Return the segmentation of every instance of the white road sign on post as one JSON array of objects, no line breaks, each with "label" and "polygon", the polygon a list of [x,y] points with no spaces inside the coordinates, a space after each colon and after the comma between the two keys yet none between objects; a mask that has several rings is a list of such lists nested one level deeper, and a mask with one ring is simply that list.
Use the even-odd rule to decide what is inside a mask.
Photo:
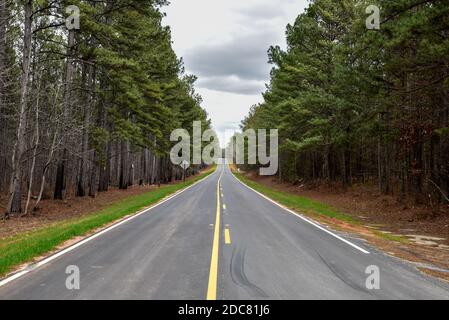
[{"label": "white road sign on post", "polygon": [[190,165],[190,164],[187,160],[183,160],[180,165],[183,170],[183,181],[185,181],[186,175],[186,171]]}]

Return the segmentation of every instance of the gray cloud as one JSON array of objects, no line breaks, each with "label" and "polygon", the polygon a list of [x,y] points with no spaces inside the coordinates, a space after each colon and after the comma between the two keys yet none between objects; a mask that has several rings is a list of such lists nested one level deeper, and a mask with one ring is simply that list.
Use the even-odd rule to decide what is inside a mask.
[{"label": "gray cloud", "polygon": [[236,76],[224,76],[222,77],[202,77],[197,83],[197,87],[218,91],[233,93],[242,94],[246,95],[259,94],[263,92],[265,88],[265,81],[249,80],[242,79]]},{"label": "gray cloud", "polygon": [[269,81],[269,73],[270,67],[267,63],[267,50],[270,45],[279,45],[285,48],[285,27],[288,23],[292,23],[308,4],[309,0],[248,0],[240,1],[218,0],[171,0],[172,5],[166,8],[168,15],[164,20],[171,26],[175,49],[178,55],[184,57],[186,72],[198,75],[199,79],[196,85],[204,100],[203,105],[209,113],[214,127],[218,132],[222,133],[227,129],[238,129],[240,120],[244,118],[251,105],[262,101],[261,91],[265,89],[263,84]]},{"label": "gray cloud", "polygon": [[267,63],[267,51],[269,47],[274,41],[274,35],[269,32],[236,37],[232,40],[227,42],[216,44],[209,44],[195,47],[187,52],[184,58],[190,70],[201,79],[198,85],[209,89],[227,92],[234,92],[242,94],[257,94],[264,90],[264,84],[269,77],[270,66]]},{"label": "gray cloud", "polygon": [[228,121],[221,123],[218,126],[217,124],[216,130],[221,133],[229,132],[233,132],[239,128],[240,124],[240,122],[238,121]]},{"label": "gray cloud", "polygon": [[285,14],[284,8],[277,3],[270,2],[262,3],[257,5],[241,7],[236,10],[236,14],[240,15],[247,18],[248,17],[252,19],[261,20],[272,20],[276,18]]},{"label": "gray cloud", "polygon": [[185,59],[188,63],[190,68],[201,76],[236,76],[242,79],[255,80],[265,80],[267,77],[267,70],[269,71],[267,64],[267,49],[272,42],[272,35],[262,34],[258,34],[244,37],[237,37],[231,41],[214,45],[209,45],[199,46],[187,52]]}]

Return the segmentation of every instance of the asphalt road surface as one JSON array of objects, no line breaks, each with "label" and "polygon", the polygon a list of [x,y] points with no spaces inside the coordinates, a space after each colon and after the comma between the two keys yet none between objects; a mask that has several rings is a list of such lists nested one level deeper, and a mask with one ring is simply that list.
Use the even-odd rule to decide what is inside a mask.
[{"label": "asphalt road surface", "polygon": [[[411,265],[377,251],[362,241],[324,228],[319,225],[285,210],[240,183],[232,174],[227,166],[220,165],[215,173],[164,203],[112,229],[5,284],[0,287],[0,299],[449,299],[449,285],[423,275]],[[80,290],[69,290],[66,285],[68,266],[76,266],[80,273]]]}]

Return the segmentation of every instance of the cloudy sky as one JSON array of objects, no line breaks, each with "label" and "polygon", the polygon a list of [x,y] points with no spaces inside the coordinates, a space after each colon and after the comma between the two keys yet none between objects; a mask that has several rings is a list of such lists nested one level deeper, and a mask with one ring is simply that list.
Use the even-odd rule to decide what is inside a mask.
[{"label": "cloudy sky", "polygon": [[187,73],[195,74],[199,78],[195,88],[204,100],[203,106],[209,114],[215,130],[220,134],[222,141],[224,132],[231,129],[237,130],[240,122],[248,112],[251,105],[262,101],[261,95],[269,78],[270,65],[267,64],[267,51],[270,45],[279,45],[285,48],[285,28],[288,23],[293,23],[298,14],[302,12],[307,4],[307,0],[171,0],[171,4],[163,10],[168,14],[163,23],[171,26],[175,50],[179,56],[183,57]]}]

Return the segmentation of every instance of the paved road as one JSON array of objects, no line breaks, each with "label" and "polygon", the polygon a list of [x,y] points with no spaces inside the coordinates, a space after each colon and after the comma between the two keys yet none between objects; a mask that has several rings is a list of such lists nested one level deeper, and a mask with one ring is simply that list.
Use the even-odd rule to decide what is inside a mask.
[{"label": "paved road", "polygon": [[[361,241],[322,229],[284,210],[238,182],[226,166],[220,165],[214,174],[168,201],[107,232],[46,264],[0,287],[0,299],[248,299],[449,299],[449,286],[432,278],[423,276],[411,266],[374,250]],[[66,289],[66,267],[74,264],[80,269],[80,290],[70,290]],[[370,266],[378,266],[380,274],[380,290],[370,290],[366,289],[366,269]]]}]

